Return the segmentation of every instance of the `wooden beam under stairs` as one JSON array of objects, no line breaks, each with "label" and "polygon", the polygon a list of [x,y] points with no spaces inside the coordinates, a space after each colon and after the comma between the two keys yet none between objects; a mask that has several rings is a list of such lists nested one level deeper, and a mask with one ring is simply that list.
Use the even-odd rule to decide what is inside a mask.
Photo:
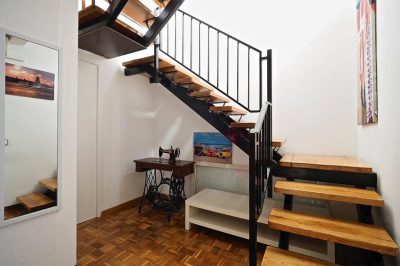
[{"label": "wooden beam under stairs", "polygon": [[17,201],[24,206],[27,210],[31,212],[36,211],[50,207],[55,205],[55,201],[51,199],[51,198],[47,196],[37,192],[33,192],[26,195],[21,196],[17,197]]},{"label": "wooden beam under stairs", "polygon": [[384,228],[378,226],[366,224],[345,221],[338,219],[318,217],[300,213],[277,209],[273,209],[270,214],[268,223],[271,229],[273,229],[323,240],[355,247],[380,253],[395,256],[398,250],[398,246],[389,235]]},{"label": "wooden beam under stairs", "polygon": [[288,195],[307,197],[309,198],[325,200],[350,203],[357,204],[380,207],[384,206],[384,200],[375,190],[359,189],[355,188],[326,185],[306,183],[287,181],[277,181],[274,188],[274,191],[280,193]]},{"label": "wooden beam under stairs", "polygon": [[333,156],[302,155],[300,154],[286,154],[280,161],[280,167],[287,167],[302,168],[323,170],[336,171],[350,172],[359,173],[372,173],[372,168],[363,162],[357,159],[349,157]]},{"label": "wooden beam under stairs", "polygon": [[271,246],[267,246],[265,254],[264,252],[264,257],[262,261],[261,266],[334,266],[335,264],[325,261],[314,258],[300,254],[277,248]]}]

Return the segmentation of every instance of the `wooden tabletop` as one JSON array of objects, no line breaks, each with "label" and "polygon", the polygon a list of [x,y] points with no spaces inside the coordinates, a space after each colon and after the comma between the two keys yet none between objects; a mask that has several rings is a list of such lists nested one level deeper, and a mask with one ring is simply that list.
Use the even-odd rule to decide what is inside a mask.
[{"label": "wooden tabletop", "polygon": [[175,164],[170,164],[167,159],[164,159],[160,160],[160,158],[151,157],[149,158],[139,159],[134,161],[136,164],[136,171],[138,172],[142,172],[154,169],[165,171],[169,171],[173,172],[176,177],[183,177],[187,175],[192,174],[194,171],[194,166],[195,162],[193,161],[189,161],[181,160],[177,159]]},{"label": "wooden tabletop", "polygon": [[314,169],[336,171],[352,172],[361,173],[372,173],[372,167],[359,160],[355,158],[350,157],[332,156],[304,155],[294,154],[286,154],[280,161],[280,166],[285,167],[305,168],[310,169]]}]

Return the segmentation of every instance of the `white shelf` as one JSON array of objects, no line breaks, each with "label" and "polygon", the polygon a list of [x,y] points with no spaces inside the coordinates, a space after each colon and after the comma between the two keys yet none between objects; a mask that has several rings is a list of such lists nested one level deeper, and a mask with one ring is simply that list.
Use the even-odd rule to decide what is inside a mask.
[{"label": "white shelf", "polygon": [[[248,229],[248,213],[249,196],[209,189],[205,189],[185,201],[186,205],[185,228],[189,231],[191,224],[194,224],[236,236],[247,239],[249,238]],[[331,243],[327,245],[325,241],[307,238],[291,234],[290,237],[290,250],[299,253],[334,262],[334,245]],[[268,218],[271,208],[282,208],[284,202],[279,200],[266,199],[264,205],[262,213],[259,219],[258,228],[258,242],[269,245],[278,246],[279,236],[279,232],[268,228]],[[295,204],[293,208],[297,211],[301,211],[322,216],[329,216],[327,209],[299,204]]]}]

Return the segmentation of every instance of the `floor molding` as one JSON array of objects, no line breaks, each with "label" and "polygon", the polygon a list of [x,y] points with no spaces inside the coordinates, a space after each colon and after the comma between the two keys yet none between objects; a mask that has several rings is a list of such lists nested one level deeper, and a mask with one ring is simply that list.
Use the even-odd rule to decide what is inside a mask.
[{"label": "floor molding", "polygon": [[137,197],[139,198],[136,198],[118,205],[102,211],[101,213],[101,217],[108,216],[125,209],[132,208],[138,206],[142,197]]}]

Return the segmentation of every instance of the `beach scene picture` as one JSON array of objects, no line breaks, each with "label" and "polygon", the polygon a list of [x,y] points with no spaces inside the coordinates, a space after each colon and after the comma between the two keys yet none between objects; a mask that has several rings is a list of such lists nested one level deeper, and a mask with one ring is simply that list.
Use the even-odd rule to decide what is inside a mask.
[{"label": "beach scene picture", "polygon": [[6,63],[6,94],[9,95],[25,97],[48,100],[54,100],[54,86],[55,74],[39,70],[29,68],[14,64]]},{"label": "beach scene picture", "polygon": [[195,132],[193,137],[194,141],[194,152],[193,157],[194,161],[202,161],[218,163],[231,164],[232,162],[232,142],[220,133],[212,132]]}]

